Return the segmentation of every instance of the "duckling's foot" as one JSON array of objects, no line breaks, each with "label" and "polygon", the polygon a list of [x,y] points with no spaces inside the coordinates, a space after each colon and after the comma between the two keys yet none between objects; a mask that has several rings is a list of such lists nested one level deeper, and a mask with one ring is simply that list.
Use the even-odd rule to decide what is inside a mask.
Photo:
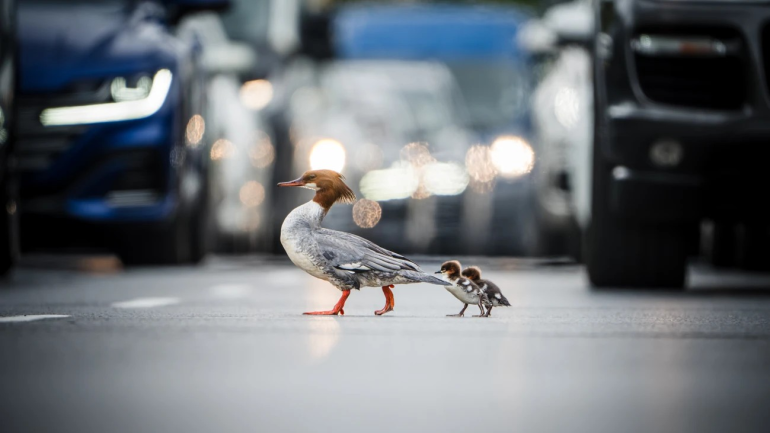
[{"label": "duckling's foot", "polygon": [[491,307],[488,307],[487,312],[486,311],[485,317],[489,317],[491,316],[491,312],[493,307],[489,306]]},{"label": "duckling's foot", "polygon": [[486,313],[482,305],[481,300],[478,305],[478,306],[480,310],[480,314],[478,315],[474,315],[471,317],[486,317]]},{"label": "duckling's foot", "polygon": [[383,309],[377,310],[373,313],[376,315],[382,315],[390,311],[394,311],[394,297],[393,293],[390,289],[394,288],[394,285],[390,285],[388,286],[383,286],[382,289],[386,299],[386,303]]},{"label": "duckling's foot", "polygon": [[465,304],[462,310],[457,314],[451,315],[447,315],[447,317],[464,317],[464,311],[467,309],[468,305],[469,304]]},{"label": "duckling's foot", "polygon": [[338,303],[334,306],[332,310],[324,311],[308,312],[302,313],[305,315],[344,315],[344,310],[343,308],[346,300],[350,294],[350,290],[344,291]]}]

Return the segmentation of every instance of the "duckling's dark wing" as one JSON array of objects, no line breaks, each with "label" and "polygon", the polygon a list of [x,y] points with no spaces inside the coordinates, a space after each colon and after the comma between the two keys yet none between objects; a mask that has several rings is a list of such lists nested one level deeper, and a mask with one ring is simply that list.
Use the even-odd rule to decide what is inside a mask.
[{"label": "duckling's dark wing", "polygon": [[457,285],[463,288],[466,292],[471,293],[475,293],[479,295],[481,299],[482,304],[486,305],[490,303],[490,302],[485,291],[481,289],[480,285],[477,284],[477,282],[464,277],[460,277],[457,281]]},{"label": "duckling's dark wing", "polygon": [[478,293],[482,292],[479,286],[473,281],[469,279],[464,277],[460,277],[457,281],[457,285],[461,287],[469,293],[474,292],[474,291]]},{"label": "duckling's dark wing", "polygon": [[501,306],[509,306],[511,305],[507,299],[502,293],[499,287],[494,283],[488,280],[483,279],[479,279],[477,282],[478,285],[483,288],[486,293],[487,297],[490,301],[494,298]]},{"label": "duckling's dark wing", "polygon": [[410,271],[423,272],[417,264],[403,256],[383,248],[361,237],[348,233],[325,229],[320,229],[314,234],[321,250],[320,252],[331,266],[337,269],[354,273],[361,273],[371,271],[391,272],[404,271]]}]

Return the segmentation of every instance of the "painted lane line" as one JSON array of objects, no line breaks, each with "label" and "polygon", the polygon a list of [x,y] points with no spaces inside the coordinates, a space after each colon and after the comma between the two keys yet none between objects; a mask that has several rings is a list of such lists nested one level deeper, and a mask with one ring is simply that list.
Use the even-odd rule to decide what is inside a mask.
[{"label": "painted lane line", "polygon": [[172,297],[149,297],[145,298],[138,298],[130,300],[111,303],[112,308],[128,309],[149,308],[168,306],[180,303],[180,299]]},{"label": "painted lane line", "polygon": [[28,315],[14,316],[0,317],[0,323],[28,322],[47,319],[56,319],[72,317],[69,315],[46,314],[44,315]]}]

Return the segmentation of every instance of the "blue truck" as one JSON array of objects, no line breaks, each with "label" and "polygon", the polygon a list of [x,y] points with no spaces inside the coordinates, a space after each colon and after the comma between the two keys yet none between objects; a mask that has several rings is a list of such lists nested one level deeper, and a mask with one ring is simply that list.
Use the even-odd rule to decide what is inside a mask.
[{"label": "blue truck", "polygon": [[125,264],[149,264],[198,262],[205,254],[208,138],[205,132],[205,74],[200,64],[201,48],[195,37],[182,37],[175,32],[175,25],[188,12],[226,7],[226,0],[169,0],[161,2],[82,0],[75,1],[29,0],[18,6],[18,26],[20,79],[17,96],[18,138],[15,152],[20,183],[20,212],[22,251],[55,248],[102,248],[116,252]]}]

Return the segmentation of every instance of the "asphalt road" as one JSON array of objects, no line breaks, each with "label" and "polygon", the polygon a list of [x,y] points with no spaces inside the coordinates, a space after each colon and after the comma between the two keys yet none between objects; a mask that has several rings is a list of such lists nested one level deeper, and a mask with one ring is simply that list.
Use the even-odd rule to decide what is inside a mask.
[{"label": "asphalt road", "polygon": [[[739,274],[717,275],[705,269],[692,272],[693,289],[682,293],[646,291],[590,291],[581,268],[573,266],[533,266],[530,262],[473,260],[487,268],[485,276],[499,283],[513,307],[494,309],[492,319],[444,317],[459,310],[461,304],[439,286],[396,286],[396,311],[380,318],[371,314],[385,303],[380,289],[366,289],[349,297],[345,317],[307,317],[301,311],[331,308],[340,293],[294,268],[285,259],[247,258],[211,258],[204,267],[122,270],[109,259],[84,259],[64,263],[43,258],[27,262],[0,291],[0,430],[4,432],[394,432],[770,432],[770,278]],[[419,259],[426,269],[438,268],[438,259]],[[40,321],[29,315],[53,315]]]}]

